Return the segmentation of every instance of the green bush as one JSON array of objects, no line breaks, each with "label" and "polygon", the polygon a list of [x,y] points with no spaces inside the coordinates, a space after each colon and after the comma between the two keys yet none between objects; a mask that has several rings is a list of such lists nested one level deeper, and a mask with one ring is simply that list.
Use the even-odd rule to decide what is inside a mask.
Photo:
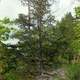
[{"label": "green bush", "polygon": [[80,80],[80,64],[69,64],[67,67],[67,74],[68,80]]}]

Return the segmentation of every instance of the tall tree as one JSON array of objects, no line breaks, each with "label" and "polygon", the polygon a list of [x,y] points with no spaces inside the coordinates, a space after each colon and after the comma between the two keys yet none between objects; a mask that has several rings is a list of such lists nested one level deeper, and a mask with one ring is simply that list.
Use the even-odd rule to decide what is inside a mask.
[{"label": "tall tree", "polygon": [[[26,31],[29,32],[28,35],[29,37],[28,38],[30,42],[29,43],[31,50],[32,49],[34,48],[31,48],[32,44],[30,43],[32,40],[32,35],[34,38],[33,32],[32,34],[33,30],[30,30],[31,25],[30,27],[30,25],[33,23],[31,23],[33,20],[34,23],[32,26],[32,29],[36,29],[37,31],[37,40],[35,41],[38,41],[34,43],[36,43],[36,48],[35,49],[37,49],[37,52],[34,53],[36,53],[35,56],[38,57],[38,64],[37,62],[40,71],[39,72],[41,76],[43,73],[43,64],[44,66],[43,61],[44,63],[43,54],[44,56],[43,49],[43,44],[42,46],[43,40],[43,26],[44,28],[43,24],[45,21],[45,16],[46,18],[48,11],[49,13],[50,0],[21,0],[23,4],[27,4],[28,6],[28,21],[29,25],[27,25],[27,26],[29,30]],[[35,24],[35,28],[33,28],[33,25]],[[32,15],[34,18],[34,19],[31,18]],[[26,28],[26,25],[25,26]]]},{"label": "tall tree", "polygon": [[[61,22],[56,25],[59,27],[59,28],[61,35],[62,36],[60,40],[61,42],[60,43],[61,45],[60,46],[61,48],[60,48],[62,51],[62,56],[65,57],[66,60],[66,57],[69,62],[73,59],[74,52],[75,54],[73,47],[72,49],[72,44],[75,38],[75,34],[74,29],[75,26],[74,19],[71,14],[70,12],[69,14],[65,15],[65,16],[61,21]],[[62,46],[63,47],[61,47],[61,46]]]}]

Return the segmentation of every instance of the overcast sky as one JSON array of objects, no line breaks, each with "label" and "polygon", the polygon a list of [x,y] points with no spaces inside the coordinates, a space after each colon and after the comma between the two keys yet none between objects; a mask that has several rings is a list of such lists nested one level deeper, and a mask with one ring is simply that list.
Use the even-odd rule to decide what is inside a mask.
[{"label": "overcast sky", "polygon": [[[7,17],[5,16],[12,18],[18,17],[16,16],[20,13],[27,13],[27,9],[22,6],[21,5],[20,1],[18,0],[1,0],[0,5],[0,18]],[[58,20],[60,18],[67,12],[73,11],[74,6],[77,4],[78,4],[80,3],[75,0],[57,0],[56,4],[52,7],[52,11],[53,10],[56,12],[55,15]],[[58,3],[57,4],[57,2],[58,2]],[[54,8],[55,8],[55,9],[54,10]]]}]

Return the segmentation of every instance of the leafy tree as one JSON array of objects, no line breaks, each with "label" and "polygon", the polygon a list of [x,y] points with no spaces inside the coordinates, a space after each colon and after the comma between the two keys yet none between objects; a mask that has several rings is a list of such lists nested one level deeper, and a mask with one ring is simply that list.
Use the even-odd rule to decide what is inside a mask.
[{"label": "leafy tree", "polygon": [[[12,50],[14,48],[16,54],[15,54],[17,61],[18,59],[18,65],[20,66],[17,66],[18,70],[16,70],[16,73],[20,74],[21,73],[25,73],[25,76],[27,73],[27,76],[25,77],[35,79],[35,77],[41,75],[39,74],[40,72],[40,59],[42,62],[42,68],[43,73],[47,74],[47,72],[53,70],[54,64],[55,66],[59,64],[61,65],[62,64],[70,63],[73,58],[74,53],[75,53],[72,47],[72,43],[74,38],[74,27],[73,18],[71,14],[70,13],[68,14],[58,23],[57,24],[56,26],[43,26],[41,30],[41,36],[42,38],[40,39],[40,35],[39,35],[40,33],[37,28],[38,27],[34,27],[30,29],[27,28],[27,24],[26,22],[24,28],[22,24],[24,24],[23,19],[19,26],[22,28],[16,33],[17,34],[13,36],[17,38],[20,40],[18,44],[19,45],[13,46],[11,46]],[[42,53],[42,58],[40,58],[39,53],[39,39],[41,40],[41,46],[42,50],[41,48],[43,55]],[[18,20],[18,24],[19,24],[19,20],[21,20],[21,18],[16,19]],[[24,67],[23,65],[24,63]],[[24,68],[21,68],[22,67]]]},{"label": "leafy tree", "polygon": [[[62,51],[62,56],[63,56],[69,60],[70,58],[74,58],[70,56],[73,56],[75,52],[74,51],[71,44],[72,44],[75,38],[75,36],[74,29],[75,25],[73,21],[74,19],[71,14],[70,12],[69,14],[68,14],[63,18],[61,22],[57,24],[58,29],[59,27],[60,33],[58,34],[61,34],[61,38],[59,39],[60,43],[59,46],[61,47],[57,49],[63,50]],[[58,41],[57,40],[57,42],[58,42]]]},{"label": "leafy tree", "polygon": [[[20,27],[22,27],[23,31],[24,34],[20,37],[20,43],[21,49],[19,46],[20,51],[19,52],[23,55],[25,56],[23,57],[28,57],[29,62],[28,66],[30,67],[33,63],[34,67],[34,69],[32,69],[32,66],[30,71],[25,71],[28,72],[29,72],[34,75],[34,74],[42,76],[43,72],[45,69],[43,69],[44,67],[44,63],[45,63],[44,61],[48,59],[44,59],[48,57],[46,57],[46,54],[43,53],[44,48],[43,47],[43,37],[47,35],[43,34],[45,33],[43,28],[44,28],[43,25],[43,20],[46,18],[43,18],[45,15],[48,9],[49,3],[49,1],[47,0],[48,1],[44,0],[45,1],[41,0],[40,1],[34,0],[27,1],[29,0],[27,0],[23,1],[25,0],[21,1],[26,4],[28,4],[28,9],[29,15],[28,13],[28,18],[27,20],[27,16],[21,15],[20,14],[19,19],[16,20],[21,24]],[[33,11],[32,15],[30,12],[33,10]],[[31,72],[35,70],[36,67],[36,71],[35,72]],[[30,22],[33,22],[31,21],[35,22],[34,24]],[[30,17],[33,16],[33,18]],[[32,7],[32,10],[31,9]],[[45,58],[44,57],[45,55]]]},{"label": "leafy tree", "polygon": [[0,76],[4,71],[4,70],[7,65],[6,64],[6,59],[7,61],[6,56],[6,51],[7,53],[6,49],[7,51],[7,46],[2,42],[5,41],[9,39],[10,30],[7,26],[6,23],[10,22],[9,21],[6,17],[4,20],[0,20]]}]

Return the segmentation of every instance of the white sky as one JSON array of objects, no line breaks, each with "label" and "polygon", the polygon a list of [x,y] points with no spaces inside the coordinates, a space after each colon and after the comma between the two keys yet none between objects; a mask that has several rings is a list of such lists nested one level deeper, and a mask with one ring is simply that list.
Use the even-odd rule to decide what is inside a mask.
[{"label": "white sky", "polygon": [[26,7],[25,9],[22,5],[21,7],[21,4],[19,0],[1,0],[0,5],[0,18],[7,17],[5,16],[12,18],[18,17],[16,16],[20,13],[27,13]]},{"label": "white sky", "polygon": [[63,14],[69,13],[67,12],[72,12],[74,16],[74,10],[75,6],[79,6],[80,4],[80,2],[77,2],[80,0],[58,0],[56,1],[60,3],[54,5],[54,9],[56,6],[55,12],[56,10],[55,16],[58,20],[59,19],[65,15]]},{"label": "white sky", "polygon": [[[18,17],[16,16],[20,13],[27,13],[27,9],[20,5],[22,4],[18,1],[20,0],[1,0],[0,5],[0,18],[7,17],[5,16],[12,18]],[[55,12],[56,11],[55,15],[57,19],[60,19],[66,12],[73,11],[74,6],[78,3],[80,3],[75,1],[77,0],[56,0],[60,3],[56,3],[52,8]],[[56,9],[53,8],[56,7]]]}]

